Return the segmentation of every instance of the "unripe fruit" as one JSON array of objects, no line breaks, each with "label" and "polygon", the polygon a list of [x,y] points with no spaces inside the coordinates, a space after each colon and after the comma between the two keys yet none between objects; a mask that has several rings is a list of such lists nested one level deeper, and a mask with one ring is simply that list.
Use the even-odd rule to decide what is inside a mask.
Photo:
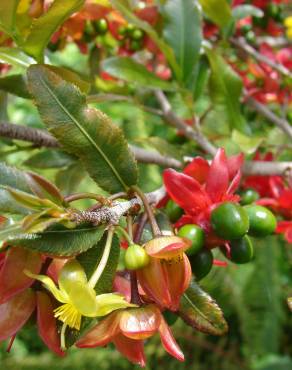
[{"label": "unripe fruit", "polygon": [[167,215],[168,216],[170,221],[174,223],[175,222],[183,215],[183,210],[171,199],[167,202],[165,210]]},{"label": "unripe fruit", "polygon": [[248,232],[249,226],[249,220],[248,215],[244,208],[234,203],[228,202],[223,203],[213,210],[211,214],[211,223],[214,230],[217,235],[222,238],[227,240],[238,239],[244,236]]},{"label": "unripe fruit", "polygon": [[132,40],[136,40],[138,41],[142,39],[143,39],[144,35],[144,32],[142,30],[138,29],[134,29],[131,33],[130,37],[131,37]]},{"label": "unripe fruit", "polygon": [[184,237],[192,241],[192,244],[190,248],[186,250],[186,254],[190,256],[195,254],[200,250],[201,250],[204,244],[205,239],[205,235],[203,229],[196,225],[192,224],[186,224],[180,228],[178,232],[178,236]]},{"label": "unripe fruit", "polygon": [[263,237],[269,235],[275,231],[277,225],[277,221],[273,213],[268,209],[264,207],[257,205],[249,205],[244,207],[248,215],[249,219],[250,226],[249,230],[249,234],[253,236]]},{"label": "unripe fruit", "polygon": [[243,205],[247,205],[252,203],[259,199],[259,194],[253,189],[246,189],[240,194],[241,198],[240,202],[242,206]]},{"label": "unripe fruit", "polygon": [[207,249],[203,249],[196,254],[192,256],[189,257],[190,262],[192,270],[192,271],[196,279],[196,280],[200,280],[207,275],[210,271],[212,267],[213,263],[213,256],[211,251]]},{"label": "unripe fruit", "polygon": [[95,30],[98,34],[103,35],[108,31],[108,24],[106,19],[102,18],[97,20],[93,23],[93,25]]},{"label": "unripe fruit", "polygon": [[124,259],[125,267],[129,270],[135,270],[140,269],[148,265],[150,261],[150,258],[146,252],[144,248],[137,244],[131,244],[127,249],[125,253]]},{"label": "unripe fruit", "polygon": [[133,51],[137,51],[141,49],[142,45],[140,41],[141,40],[131,40],[130,43],[130,50]]},{"label": "unripe fruit", "polygon": [[[244,237],[240,239],[234,240],[230,243],[230,260],[234,262],[235,263],[242,264],[250,262],[253,258],[254,255],[254,251],[252,243],[250,239],[246,234]],[[227,255],[226,250],[226,249],[221,248],[221,249],[225,255]]]}]

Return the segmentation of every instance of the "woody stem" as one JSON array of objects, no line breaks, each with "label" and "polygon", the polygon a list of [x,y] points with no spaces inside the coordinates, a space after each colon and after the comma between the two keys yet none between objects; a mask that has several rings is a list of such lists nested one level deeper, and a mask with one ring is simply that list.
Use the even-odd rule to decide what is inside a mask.
[{"label": "woody stem", "polygon": [[102,257],[97,268],[91,277],[89,281],[89,286],[93,288],[95,287],[105,268],[107,264],[111,248],[113,235],[114,233],[114,228],[110,227],[108,231],[108,233],[107,238]]},{"label": "woody stem", "polygon": [[142,201],[148,216],[149,222],[151,226],[154,237],[155,236],[161,235],[161,232],[154,215],[150,205],[147,198],[143,192],[139,187],[135,186],[132,187],[132,188]]}]

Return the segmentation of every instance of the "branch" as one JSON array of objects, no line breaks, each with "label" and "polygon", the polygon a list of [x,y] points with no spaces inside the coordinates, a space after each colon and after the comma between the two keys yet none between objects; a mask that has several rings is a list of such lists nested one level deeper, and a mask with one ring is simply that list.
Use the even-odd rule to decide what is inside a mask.
[{"label": "branch", "polygon": [[[0,123],[0,136],[7,138],[26,141],[32,143],[37,147],[42,147],[59,148],[60,146],[57,140],[47,132],[45,130],[37,129],[25,126],[8,123]],[[130,145],[130,147],[134,154],[136,158],[136,160],[142,163],[148,163],[155,164],[166,167],[171,167],[178,168],[182,167],[182,163],[174,158],[164,156],[157,152],[153,151],[149,151],[142,148]]]},{"label": "branch", "polygon": [[275,62],[264,55],[260,53],[246,42],[244,38],[237,38],[239,39],[232,38],[230,39],[231,43],[236,46],[255,59],[268,65],[272,68],[277,71],[284,76],[287,77],[291,78],[292,76],[290,72],[286,67],[279,63],[275,63]]},{"label": "branch", "polygon": [[291,138],[292,138],[292,127],[287,120],[283,119],[279,117],[275,114],[268,108],[251,97],[247,96],[247,92],[246,95],[246,101],[253,109],[259,113],[264,117],[277,126]]},{"label": "branch", "polygon": [[[37,129],[24,126],[7,123],[0,123],[0,136],[8,138],[22,140],[33,143],[38,147],[43,147],[60,148],[59,144],[56,139],[44,130]],[[183,168],[185,162],[191,161],[194,157],[185,157],[183,162],[168,156],[164,156],[157,152],[145,150],[145,149],[130,145],[131,150],[133,151],[137,160],[142,163],[147,163],[156,164],[164,167]],[[283,175],[288,170],[292,170],[292,162],[273,162],[251,161],[246,161],[242,172],[246,175]]]},{"label": "branch", "polygon": [[[78,224],[86,222],[89,222],[95,225],[98,225],[102,223],[118,224],[120,218],[124,215],[129,211],[133,209],[139,208],[143,206],[143,202],[140,198],[136,197],[128,201],[118,202],[118,201],[113,203],[113,206],[109,207],[103,207],[95,211],[83,211],[73,214],[73,220]],[[164,197],[166,193],[164,187],[162,187],[154,191],[145,195],[149,203],[155,205]]]},{"label": "branch", "polygon": [[165,120],[173,126],[182,131],[184,135],[190,139],[195,141],[200,147],[208,153],[212,155],[216,154],[216,149],[213,145],[198,129],[196,130],[188,125],[180,118],[173,112],[170,104],[168,100],[162,91],[156,91],[155,94],[158,101],[161,107]]}]

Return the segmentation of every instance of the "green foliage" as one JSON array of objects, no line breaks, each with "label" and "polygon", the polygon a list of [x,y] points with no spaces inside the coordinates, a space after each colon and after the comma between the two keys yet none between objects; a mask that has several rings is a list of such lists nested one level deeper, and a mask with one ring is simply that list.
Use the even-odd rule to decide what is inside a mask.
[{"label": "green foliage", "polygon": [[126,142],[120,129],[111,123],[109,119],[100,111],[93,109],[88,109],[86,105],[85,98],[75,86],[67,82],[44,66],[39,65],[30,67],[28,74],[29,86],[43,120],[51,131],[62,144],[67,151],[78,156],[91,176],[101,187],[110,192],[117,192],[123,190],[127,190],[129,186],[134,185],[137,180],[137,172],[134,158],[128,147]]},{"label": "green foliage", "polygon": [[218,335],[223,335],[227,331],[228,327],[221,310],[217,304],[207,293],[203,291],[195,281],[192,281],[190,286],[182,297],[179,310],[179,314],[186,323],[194,328],[209,334]]},{"label": "green foliage", "polygon": [[137,85],[151,88],[155,89],[169,90],[173,90],[175,89],[174,85],[168,82],[162,80],[158,77],[152,73],[147,70],[142,64],[135,62],[132,58],[126,57],[112,57],[114,58],[107,59],[103,61],[102,66],[103,70],[113,76],[124,80],[128,82],[137,84]]},{"label": "green foliage", "polygon": [[25,52],[33,57],[39,62],[43,62],[43,53],[45,48],[49,41],[51,36],[57,29],[68,17],[79,9],[84,4],[84,0],[69,0],[65,1],[61,0],[55,0],[51,6],[45,14],[38,18],[33,21],[28,35],[24,42],[21,46]]},{"label": "green foliage", "polygon": [[11,35],[14,35],[15,31],[15,27],[16,13],[17,7],[20,0],[12,0],[10,1],[2,1],[0,5],[0,29],[1,29],[5,32]]},{"label": "green foliage", "polygon": [[163,7],[162,10],[164,18],[164,39],[172,48],[181,71],[182,78],[185,83],[189,82],[199,57],[202,38],[200,14],[197,3],[192,0],[168,0]]},{"label": "green foliage", "polygon": [[202,7],[204,12],[211,20],[222,28],[226,26],[231,18],[231,9],[228,1],[226,0],[198,0]]},{"label": "green foliage", "polygon": [[13,245],[24,247],[33,250],[41,252],[54,257],[71,257],[86,251],[94,246],[101,238],[104,232],[104,226],[94,227],[80,226],[72,230],[66,228],[60,225],[56,225],[39,234],[25,234],[10,238],[7,241]]}]

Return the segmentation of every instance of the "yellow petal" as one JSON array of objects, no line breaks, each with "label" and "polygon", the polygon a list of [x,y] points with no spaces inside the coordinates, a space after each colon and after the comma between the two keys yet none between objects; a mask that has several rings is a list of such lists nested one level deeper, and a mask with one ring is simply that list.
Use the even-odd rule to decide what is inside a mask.
[{"label": "yellow petal", "polygon": [[88,285],[83,283],[79,281],[73,282],[75,281],[66,281],[66,292],[72,305],[84,316],[95,317],[95,313],[97,309],[98,305],[96,299],[96,295],[95,290]]},{"label": "yellow petal", "polygon": [[57,300],[63,303],[67,303],[68,299],[68,296],[67,298],[65,293],[57,288],[53,280],[47,276],[43,275],[37,275],[33,274],[29,271],[28,270],[24,270],[24,273],[28,276],[32,278],[42,282],[46,289],[50,291]]},{"label": "yellow petal", "polygon": [[107,294],[103,294],[96,296],[97,308],[97,309],[94,316],[102,316],[106,315],[115,310],[116,310],[129,307],[136,307],[136,305],[128,303],[125,299],[125,297],[119,294],[111,293]]},{"label": "yellow petal", "polygon": [[292,27],[292,16],[288,17],[284,20],[284,25],[288,28]]}]

